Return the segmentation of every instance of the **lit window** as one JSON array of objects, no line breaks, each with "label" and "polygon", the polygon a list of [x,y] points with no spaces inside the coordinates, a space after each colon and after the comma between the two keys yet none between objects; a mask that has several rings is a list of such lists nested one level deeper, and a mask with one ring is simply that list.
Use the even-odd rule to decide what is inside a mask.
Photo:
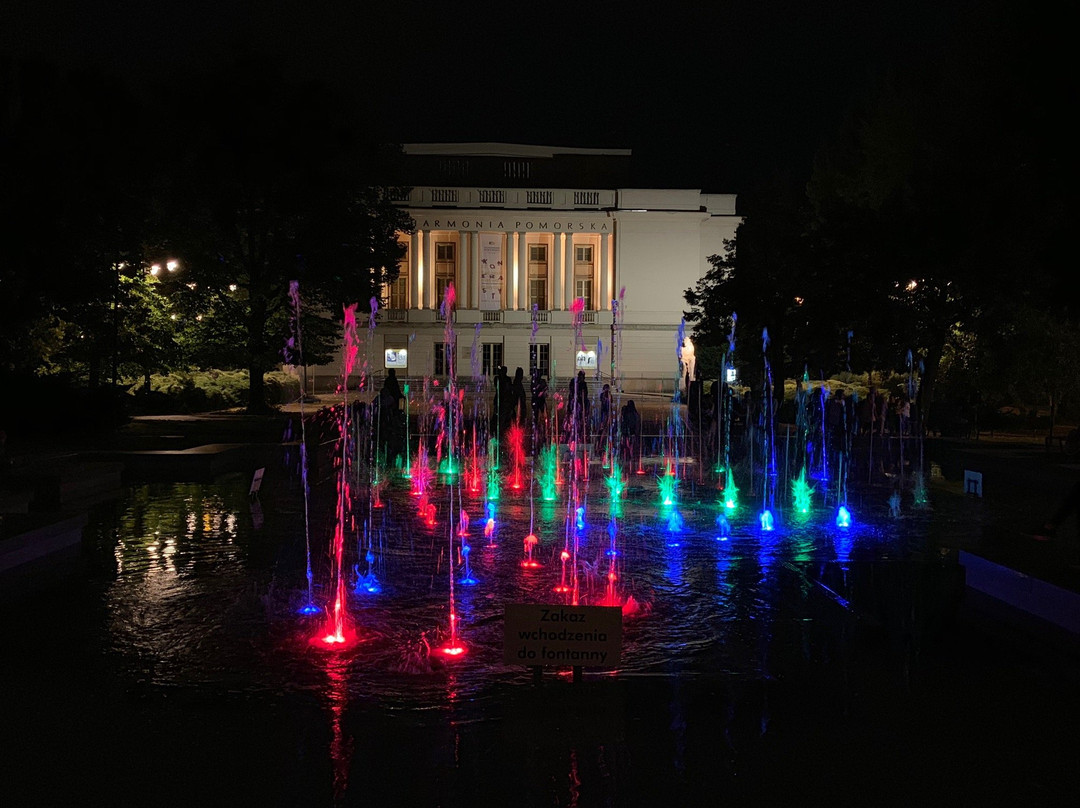
[{"label": "lit window", "polygon": [[592,245],[575,245],[574,280],[574,298],[582,298],[586,312],[593,309],[594,252]]},{"label": "lit window", "polygon": [[528,245],[529,260],[528,264],[529,302],[530,307],[535,306],[541,310],[546,310],[548,306],[546,297],[548,272],[547,255],[547,244],[540,243]]},{"label": "lit window", "polygon": [[482,374],[488,376],[493,375],[503,363],[503,342],[496,342],[494,343],[483,343],[482,348]]},{"label": "lit window", "polygon": [[456,261],[456,242],[436,242],[435,247],[435,267],[436,299],[437,305],[441,305],[445,295],[446,288],[454,282],[457,268]]},{"label": "lit window", "polygon": [[549,375],[550,359],[550,345],[547,343],[536,343],[530,345],[529,354],[529,364],[530,372],[537,370],[543,375]]}]

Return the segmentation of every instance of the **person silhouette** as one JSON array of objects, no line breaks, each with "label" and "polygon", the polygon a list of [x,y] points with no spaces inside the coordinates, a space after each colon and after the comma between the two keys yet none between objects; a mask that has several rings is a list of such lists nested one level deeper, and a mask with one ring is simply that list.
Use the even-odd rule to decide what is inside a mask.
[{"label": "person silhouette", "polygon": [[629,399],[623,406],[621,410],[620,425],[623,463],[636,462],[639,456],[641,423],[640,416],[633,399]]},{"label": "person silhouette", "polygon": [[567,405],[570,409],[571,417],[567,419],[568,429],[571,439],[589,440],[587,430],[589,410],[589,404],[587,384],[584,370],[578,370],[576,377],[572,378],[569,384],[569,393]]},{"label": "person silhouette", "polygon": [[547,421],[546,402],[548,390],[547,380],[541,375],[540,369],[533,369],[531,384],[531,406],[534,444],[534,451],[538,451],[547,441]]},{"label": "person silhouette", "polygon": [[511,422],[513,411],[513,394],[511,381],[507,374],[507,367],[499,366],[495,379],[495,390],[492,417],[492,434],[498,437],[501,443],[504,434]]},{"label": "person silhouette", "polygon": [[612,422],[612,397],[609,384],[604,384],[599,399],[599,417],[597,427],[597,433],[595,437],[594,452],[599,455],[604,452],[607,448]]},{"label": "person silhouette", "polygon": [[511,423],[516,423],[524,427],[527,420],[527,413],[528,409],[523,379],[523,369],[519,365],[516,369],[514,378],[511,387],[511,402],[510,406],[511,418]]}]

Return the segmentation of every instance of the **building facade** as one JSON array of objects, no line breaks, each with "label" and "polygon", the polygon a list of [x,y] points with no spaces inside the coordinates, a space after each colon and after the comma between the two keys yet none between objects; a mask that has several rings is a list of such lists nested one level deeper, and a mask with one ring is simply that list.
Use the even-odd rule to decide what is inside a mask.
[{"label": "building facade", "polygon": [[[408,252],[397,281],[387,286],[368,350],[376,368],[397,367],[397,376],[440,378],[454,368],[458,378],[492,375],[502,364],[510,371],[539,369],[557,383],[564,382],[578,370],[630,392],[670,392],[679,378],[676,342],[685,305],[683,293],[708,270],[708,256],[719,253],[736,229],[735,196],[680,189],[634,189],[619,186],[629,163],[630,151],[473,143],[469,144],[406,144],[399,174],[408,184],[394,201],[407,209],[416,231],[400,236]],[[448,324],[441,307],[448,287],[453,285],[455,300]],[[456,354],[449,354],[448,343],[456,341]],[[579,329],[575,329],[575,308],[579,309]]]}]

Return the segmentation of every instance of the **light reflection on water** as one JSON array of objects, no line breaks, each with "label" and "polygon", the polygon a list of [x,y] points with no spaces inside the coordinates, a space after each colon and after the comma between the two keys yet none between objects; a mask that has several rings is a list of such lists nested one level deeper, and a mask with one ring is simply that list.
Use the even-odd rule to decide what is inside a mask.
[{"label": "light reflection on water", "polygon": [[[102,569],[102,597],[109,645],[136,678],[157,687],[212,687],[240,693],[326,692],[328,661],[307,643],[322,621],[296,614],[306,595],[302,492],[266,487],[256,513],[247,494],[247,480],[236,475],[210,483],[149,484],[131,487],[115,509],[98,512],[87,531]],[[813,620],[840,622],[859,615],[859,583],[870,562],[920,551],[925,527],[919,516],[886,520],[887,502],[878,503],[874,522],[839,530],[825,511],[794,517],[771,533],[760,530],[752,506],[732,517],[729,540],[717,540],[715,490],[684,485],[677,507],[683,527],[673,535],[669,511],[658,512],[655,480],[633,476],[617,527],[617,571],[622,597],[632,596],[642,607],[625,619],[621,676],[718,673],[767,679],[773,650],[795,623]],[[449,677],[455,697],[478,698],[493,684],[524,681],[526,670],[502,665],[502,608],[508,602],[560,602],[555,592],[567,522],[565,505],[535,507],[538,571],[519,567],[530,520],[529,494],[505,491],[497,507],[493,548],[482,536],[484,502],[465,498],[471,521],[472,567],[478,585],[455,587],[460,631],[470,653],[447,668],[426,653],[444,638],[448,605],[446,488],[432,497],[440,511],[434,529],[415,516],[416,504],[403,481],[385,493],[386,506],[370,513],[380,595],[350,593],[350,611],[362,642],[335,661],[332,691],[363,699],[377,698],[389,708],[429,708],[447,703]],[[608,565],[608,503],[602,478],[593,475],[579,560],[582,603],[597,603],[604,595]],[[329,579],[328,537],[332,536],[332,491],[312,491],[311,534],[317,597]],[[348,550],[349,566],[361,559],[360,536]]]}]

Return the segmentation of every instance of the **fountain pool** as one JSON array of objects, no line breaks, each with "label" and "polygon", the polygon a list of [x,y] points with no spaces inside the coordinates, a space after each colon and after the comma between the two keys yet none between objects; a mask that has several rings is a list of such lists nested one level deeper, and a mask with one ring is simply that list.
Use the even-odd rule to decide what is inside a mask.
[{"label": "fountain pool", "polygon": [[[949,619],[957,596],[956,560],[937,553],[929,511],[890,520],[888,502],[867,506],[875,521],[841,530],[826,512],[786,515],[774,531],[765,531],[750,507],[721,519],[716,489],[684,476],[671,506],[659,497],[662,466],[628,478],[616,519],[617,550],[612,551],[610,490],[601,472],[582,482],[572,520],[564,500],[543,502],[537,488],[503,489],[497,503],[463,492],[450,513],[445,479],[433,481],[423,510],[405,478],[392,481],[347,544],[348,608],[356,645],[333,653],[311,645],[326,616],[297,613],[308,597],[304,496],[285,465],[266,473],[260,499],[248,498],[248,475],[227,475],[212,482],[136,484],[92,514],[78,567],[25,608],[6,609],[2,628],[10,656],[24,661],[4,677],[27,696],[14,713],[35,725],[9,757],[25,772],[40,770],[43,755],[61,754],[78,776],[37,781],[41,795],[79,793],[158,804],[238,804],[500,804],[511,795],[538,794],[532,804],[638,804],[638,798],[706,792],[713,780],[750,772],[736,760],[766,743],[774,717],[813,708],[824,718],[841,714],[861,699],[850,682],[867,674],[899,684],[921,644]],[[537,687],[528,669],[502,663],[502,614],[506,603],[565,603],[558,586],[567,529],[578,537],[579,603],[601,602],[614,568],[624,612],[622,663],[615,670],[587,669],[583,682],[573,683],[567,669],[550,669]],[[309,515],[316,602],[331,601],[328,542],[335,529],[337,493],[333,478],[311,485]],[[456,583],[458,631],[469,652],[456,660],[431,652],[446,637],[449,523],[460,532],[466,510],[472,584]],[[355,586],[365,572],[363,548],[373,548],[377,595]],[[535,535],[534,568],[522,567],[527,535]]]}]

